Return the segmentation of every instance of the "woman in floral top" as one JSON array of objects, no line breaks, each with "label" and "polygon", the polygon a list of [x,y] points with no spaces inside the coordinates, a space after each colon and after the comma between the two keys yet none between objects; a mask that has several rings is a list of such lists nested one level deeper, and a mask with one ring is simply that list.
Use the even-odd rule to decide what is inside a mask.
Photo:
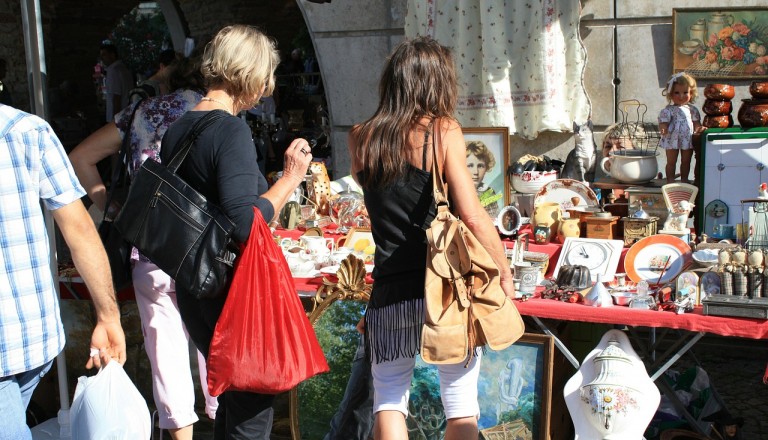
[{"label": "woman in floral top", "polygon": [[[174,280],[134,249],[132,257],[134,261],[132,276],[134,290],[142,324],[145,348],[151,364],[154,397],[159,416],[159,427],[168,431],[173,439],[192,439],[193,423],[199,419],[194,410],[194,389],[189,361],[189,338],[179,315]],[[176,90],[169,94],[144,100],[130,105],[115,116],[115,122],[109,123],[95,132],[78,145],[69,156],[80,181],[95,205],[104,212],[106,202],[106,189],[96,165],[101,160],[119,152],[124,137],[129,135],[128,171],[133,176],[146,159],[160,160],[161,139],[169,126],[200,101],[204,92],[199,60],[180,60],[173,68],[169,81],[170,90]],[[206,400],[206,412],[211,419],[216,415],[217,400],[207,395],[205,359],[198,353],[199,368]],[[115,218],[120,206],[109,206],[108,217]]]}]

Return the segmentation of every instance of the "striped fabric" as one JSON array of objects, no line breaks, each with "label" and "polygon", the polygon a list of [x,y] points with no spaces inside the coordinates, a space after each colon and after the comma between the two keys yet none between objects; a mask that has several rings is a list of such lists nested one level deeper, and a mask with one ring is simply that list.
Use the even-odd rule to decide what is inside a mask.
[{"label": "striped fabric", "polygon": [[76,177],[68,160],[64,149],[51,128],[43,119],[0,104],[0,267],[0,378],[33,369],[53,359],[63,348],[65,340],[50,263],[50,247],[41,206],[41,201],[47,209],[54,210],[77,200],[85,194]]}]

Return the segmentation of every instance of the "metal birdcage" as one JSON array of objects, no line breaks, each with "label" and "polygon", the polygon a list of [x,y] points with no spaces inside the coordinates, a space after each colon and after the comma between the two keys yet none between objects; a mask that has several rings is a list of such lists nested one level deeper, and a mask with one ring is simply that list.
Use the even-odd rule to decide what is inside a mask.
[{"label": "metal birdcage", "polygon": [[646,121],[647,106],[636,99],[619,101],[619,111],[621,114],[621,121],[614,126],[607,134],[607,137],[621,140],[621,144],[628,149],[632,148],[655,155],[659,145],[660,137],[657,125]]}]

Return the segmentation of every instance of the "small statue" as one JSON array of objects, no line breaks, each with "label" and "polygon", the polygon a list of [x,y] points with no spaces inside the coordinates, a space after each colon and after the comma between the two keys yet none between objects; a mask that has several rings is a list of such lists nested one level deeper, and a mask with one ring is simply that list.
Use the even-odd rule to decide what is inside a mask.
[{"label": "small statue", "polygon": [[686,226],[688,218],[694,206],[693,204],[686,200],[681,200],[674,207],[670,208],[668,216],[664,224],[663,229],[667,231],[679,231],[683,232],[686,231]]},{"label": "small statue", "polygon": [[721,249],[718,255],[718,272],[733,272],[733,266],[731,262],[731,254],[729,250],[725,249]]}]

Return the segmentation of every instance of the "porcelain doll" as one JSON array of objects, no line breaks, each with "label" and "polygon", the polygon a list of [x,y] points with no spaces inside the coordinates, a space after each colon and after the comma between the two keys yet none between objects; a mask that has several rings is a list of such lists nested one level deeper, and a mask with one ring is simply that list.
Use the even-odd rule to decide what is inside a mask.
[{"label": "porcelain doll", "polygon": [[692,104],[697,95],[696,81],[691,75],[681,72],[672,76],[668,82],[666,89],[662,91],[662,95],[666,97],[668,104],[660,113],[658,119],[661,138],[659,145],[665,149],[667,162],[665,170],[667,184],[675,181],[678,153],[681,157],[680,172],[682,182],[689,183],[689,175],[694,148],[692,139],[694,134],[703,132],[705,128],[700,124],[701,118],[699,110]]}]

